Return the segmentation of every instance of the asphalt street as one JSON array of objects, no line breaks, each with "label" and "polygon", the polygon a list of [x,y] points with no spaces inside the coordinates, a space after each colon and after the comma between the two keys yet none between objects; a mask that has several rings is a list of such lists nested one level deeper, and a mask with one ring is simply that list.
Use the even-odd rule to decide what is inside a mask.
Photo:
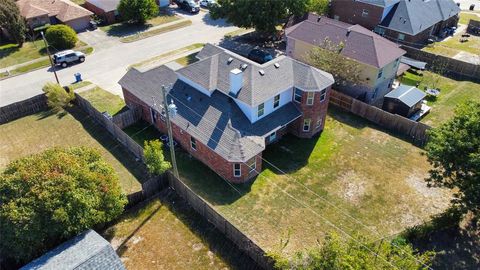
[{"label": "asphalt street", "polygon": [[[194,43],[219,43],[226,33],[236,30],[238,28],[228,25],[222,20],[212,21],[206,11],[196,15],[182,15],[192,21],[192,25],[187,27],[131,43],[120,43],[117,38],[109,37],[99,30],[80,34],[80,38],[88,42],[95,48],[95,52],[88,56],[84,63],[71,66],[64,69],[56,68],[61,85],[67,85],[73,82],[75,73],[81,73],[84,80],[88,80],[117,95],[122,95],[120,87],[117,83],[126,72],[128,67],[133,64],[173,50],[187,46]],[[41,93],[41,88],[46,82],[55,81],[54,75],[50,68],[42,69],[0,81],[0,106],[23,100]]]}]

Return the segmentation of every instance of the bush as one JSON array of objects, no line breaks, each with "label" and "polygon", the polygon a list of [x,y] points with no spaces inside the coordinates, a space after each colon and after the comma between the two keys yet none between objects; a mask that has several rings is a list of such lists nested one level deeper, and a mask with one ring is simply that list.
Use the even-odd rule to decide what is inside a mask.
[{"label": "bush", "polygon": [[42,91],[46,94],[47,98],[47,102],[48,106],[56,111],[58,111],[70,105],[70,104],[75,98],[75,96],[73,90],[71,90],[68,92],[61,86],[59,84],[53,83],[47,83],[42,89]]},{"label": "bush", "polygon": [[78,41],[77,33],[70,27],[66,25],[58,24],[60,25],[55,25],[51,26],[47,29],[45,34],[46,38],[49,43],[54,49],[59,50],[70,49],[74,47]]},{"label": "bush", "polygon": [[144,150],[145,162],[148,170],[151,174],[160,175],[164,173],[164,172],[172,167],[169,161],[165,161],[162,149],[162,143],[158,140],[152,140],[150,141],[146,141],[144,145]]},{"label": "bush", "polygon": [[153,18],[159,14],[159,10],[158,6],[154,0],[121,0],[117,8],[118,11],[124,20],[128,22],[143,24],[149,19]]},{"label": "bush", "polygon": [[89,228],[111,221],[123,212],[123,208],[127,201],[120,188],[118,177],[112,168],[101,157],[98,151],[83,147],[63,148],[52,149],[14,161],[7,166],[5,170],[0,176],[0,202],[0,234],[3,238],[0,242],[0,249],[1,253],[20,262],[27,262],[66,240]]}]

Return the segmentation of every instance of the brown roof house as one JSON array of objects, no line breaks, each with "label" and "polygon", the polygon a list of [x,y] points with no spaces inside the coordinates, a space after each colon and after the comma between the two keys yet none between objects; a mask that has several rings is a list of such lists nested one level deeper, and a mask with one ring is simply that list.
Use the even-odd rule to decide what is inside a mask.
[{"label": "brown roof house", "polygon": [[82,31],[89,27],[90,17],[93,13],[78,5],[68,0],[20,0],[16,2],[22,16],[25,17],[28,26],[32,29],[43,26],[46,24],[56,24],[60,23],[68,25],[77,31]]},{"label": "brown roof house", "polygon": [[339,89],[349,95],[366,102],[380,107],[382,104],[383,96],[390,91],[400,63],[400,59],[406,52],[398,47],[396,44],[386,39],[359,25],[352,25],[324,17],[313,14],[309,14],[308,18],[302,22],[286,29],[285,33],[287,42],[287,47],[286,51],[287,55],[301,61],[306,61],[307,53],[317,46],[321,46],[327,40],[334,44],[343,44],[342,55],[360,64],[362,68],[360,79],[364,82],[360,85],[339,87]]},{"label": "brown roof house", "polygon": [[84,5],[85,8],[91,11],[101,18],[108,24],[110,24],[115,22],[120,19],[119,18],[119,14],[117,10],[117,7],[120,1],[121,0],[86,0],[85,4]]},{"label": "brown roof house", "polygon": [[173,85],[167,94],[168,103],[173,102],[177,107],[177,115],[172,118],[173,128],[173,136],[186,151],[209,167],[224,179],[236,183],[245,182],[255,177],[262,168],[262,154],[267,145],[278,140],[286,133],[291,133],[297,136],[309,138],[323,131],[331,87],[334,82],[332,75],[305,64],[286,56],[282,56],[261,65],[237,54],[208,43],[197,55],[199,61],[175,71],[166,66],[162,66],[143,72],[132,67],[120,81],[126,103],[130,107],[140,107],[143,112],[143,119],[152,124],[165,134],[166,130],[162,95],[160,89],[162,85]]},{"label": "brown roof house", "polygon": [[445,37],[446,33],[446,28],[456,26],[458,22],[460,9],[453,0],[332,0],[331,13],[334,19],[353,24],[359,24],[375,32],[392,40],[409,45],[419,47],[423,46],[430,37],[435,36]]}]

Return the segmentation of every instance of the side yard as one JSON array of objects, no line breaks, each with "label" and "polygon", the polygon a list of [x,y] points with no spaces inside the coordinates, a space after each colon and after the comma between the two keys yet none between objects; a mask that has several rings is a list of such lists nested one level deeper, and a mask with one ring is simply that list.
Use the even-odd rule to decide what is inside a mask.
[{"label": "side yard", "polygon": [[[423,180],[427,176],[429,165],[422,154],[422,150],[400,139],[379,130],[362,119],[331,108],[324,132],[320,137],[309,140],[288,136],[268,148],[264,156],[269,161],[281,168],[282,173],[264,163],[264,169],[253,183],[231,186],[213,172],[181,150],[177,151],[177,160],[181,178],[193,189],[240,229],[266,250],[272,250],[278,248],[282,240],[289,242],[285,251],[290,253],[315,245],[327,232],[336,230],[329,223],[330,221],[349,233],[356,231],[375,239],[398,233],[410,226],[424,222],[433,214],[442,212],[449,204],[450,195],[447,191],[427,188]],[[140,143],[147,139],[158,138],[159,134],[153,127],[144,123],[140,123],[127,129],[127,133],[136,135],[132,137]],[[328,202],[338,205],[342,211],[331,206]],[[356,218],[357,222],[346,215]]]},{"label": "side yard", "polygon": [[413,85],[419,84],[419,89],[423,90],[425,87],[430,88],[436,88],[440,89],[440,94],[436,99],[429,98],[427,104],[432,107],[431,111],[421,121],[433,127],[438,126],[453,116],[456,105],[469,100],[475,100],[480,101],[480,84],[467,81],[458,81],[427,71],[420,71],[416,73],[409,71],[405,73],[402,79],[402,84]]}]

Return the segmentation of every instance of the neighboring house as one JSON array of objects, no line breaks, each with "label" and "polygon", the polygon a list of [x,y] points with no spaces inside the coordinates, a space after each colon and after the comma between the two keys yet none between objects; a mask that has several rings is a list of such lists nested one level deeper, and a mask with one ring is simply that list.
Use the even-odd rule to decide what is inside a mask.
[{"label": "neighboring house", "polygon": [[446,33],[445,28],[457,26],[460,9],[453,0],[332,0],[331,14],[334,19],[353,24],[359,24],[375,32],[392,40],[409,45],[416,46],[421,46],[425,44],[431,36],[445,37]]},{"label": "neighboring house", "polygon": [[400,85],[399,87],[393,90],[384,97],[383,109],[392,113],[400,115],[409,118],[418,111],[422,108],[423,99],[427,96],[424,92],[417,88],[413,86],[404,85]]},{"label": "neighboring house", "polygon": [[120,81],[125,101],[129,107],[141,107],[143,111],[143,119],[153,124],[165,134],[166,128],[161,90],[162,85],[173,85],[167,97],[169,103],[173,101],[178,108],[177,114],[172,120],[174,137],[185,150],[209,167],[223,178],[236,183],[248,181],[257,175],[262,166],[262,153],[267,145],[280,139],[284,134],[289,133],[305,138],[309,138],[323,131],[331,86],[334,82],[333,77],[327,73],[285,56],[280,57],[261,65],[234,53],[208,43],[197,55],[199,61],[174,72],[164,65],[143,73],[132,67]]},{"label": "neighboring house", "polygon": [[20,0],[16,2],[21,14],[26,20],[27,24],[30,29],[34,29],[42,26],[46,24],[56,24],[60,23],[68,25],[77,31],[82,31],[89,27],[90,17],[93,13],[78,5],[68,0]]},{"label": "neighboring house", "polygon": [[116,22],[119,18],[120,17],[118,11],[117,12],[117,7],[120,2],[120,0],[86,0],[84,7],[89,10],[106,22],[107,24],[111,24]]},{"label": "neighboring house", "polygon": [[67,241],[26,265],[21,268],[21,270],[86,270],[97,269],[120,270],[126,270],[120,259],[108,241],[103,238],[93,230],[89,230]]},{"label": "neighboring house", "polygon": [[355,98],[380,107],[382,103],[383,96],[391,90],[399,65],[400,59],[406,52],[398,47],[396,44],[380,36],[359,25],[352,25],[324,17],[313,14],[309,14],[308,18],[302,22],[286,29],[285,33],[287,42],[287,47],[286,51],[287,55],[301,61],[307,61],[307,55],[314,47],[323,46],[326,40],[333,44],[342,47],[340,54],[360,64],[361,68],[360,78],[362,81],[362,85],[346,86],[336,86],[339,90]]}]

